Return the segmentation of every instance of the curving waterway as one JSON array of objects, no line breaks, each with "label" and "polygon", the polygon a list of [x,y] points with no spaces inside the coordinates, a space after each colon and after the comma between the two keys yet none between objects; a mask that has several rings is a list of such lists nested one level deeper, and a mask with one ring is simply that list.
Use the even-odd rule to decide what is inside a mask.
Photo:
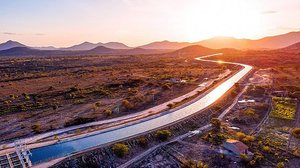
[{"label": "curving waterway", "polygon": [[223,62],[211,60],[204,60],[203,58],[219,55],[221,54],[214,54],[196,58],[196,60],[208,62],[213,62],[225,64],[231,64],[238,65],[243,67],[241,70],[208,93],[204,96],[198,100],[182,108],[167,114],[163,115],[147,120],[142,121],[134,124],[121,127],[97,134],[77,139],[62,142],[46,146],[31,149],[31,154],[30,159],[33,165],[38,163],[47,161],[72,154],[78,152],[94,147],[114,142],[120,140],[124,139],[144,133],[164,126],[185,118],[197,112],[206,108],[211,105],[220,98],[232,87],[251,71],[252,67],[248,65],[236,63],[228,62]]}]

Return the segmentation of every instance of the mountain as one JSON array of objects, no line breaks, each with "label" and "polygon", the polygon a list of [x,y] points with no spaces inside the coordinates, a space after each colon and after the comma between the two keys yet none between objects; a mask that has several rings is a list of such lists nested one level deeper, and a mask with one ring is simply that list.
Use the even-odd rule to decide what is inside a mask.
[{"label": "mountain", "polygon": [[20,43],[15,41],[10,40],[4,43],[0,44],[0,50],[5,50],[16,47],[26,47],[26,46]]},{"label": "mountain", "polygon": [[126,45],[122,43],[118,42],[107,42],[109,43],[105,43],[100,46],[102,46],[113,49],[131,49],[131,47],[129,47]]},{"label": "mountain", "polygon": [[188,46],[195,45],[199,45],[210,48],[215,49],[228,48],[232,48],[246,50],[251,49],[249,50],[253,50],[270,49],[268,50],[286,47],[295,43],[300,42],[300,32],[292,32],[288,33],[274,36],[265,37],[257,40],[245,39],[236,39],[238,38],[219,36],[215,37],[197,42],[192,43],[186,42],[177,42],[163,41],[155,42],[145,45],[139,47],[139,48],[150,49],[170,49],[177,50]]},{"label": "mountain", "polygon": [[167,53],[171,51],[175,51],[173,50],[168,50],[160,49],[162,50],[156,49],[150,49],[136,48],[132,48],[134,49],[124,50],[120,53],[126,55],[131,55],[146,54],[158,54]]},{"label": "mountain", "polygon": [[48,46],[46,47],[32,47],[30,48],[41,50],[57,50],[59,49],[52,46]]},{"label": "mountain", "polygon": [[292,45],[291,45],[287,47],[276,50],[277,51],[283,52],[290,53],[300,54],[300,42],[297,43]]},{"label": "mountain", "polygon": [[65,55],[80,54],[78,53],[74,53],[74,51],[70,51],[56,50],[40,50],[28,47],[14,47],[9,49],[0,51],[0,56],[42,56],[59,55]]},{"label": "mountain", "polygon": [[166,40],[164,41],[155,42],[141,46],[137,47],[139,48],[148,49],[160,49],[175,50],[183,48],[194,44],[187,42],[171,42]]},{"label": "mountain", "polygon": [[227,37],[220,36],[216,37],[209,39],[194,43],[194,44],[216,49],[225,48],[230,48],[243,49],[247,49],[249,48],[249,44],[251,41],[252,40],[244,39],[238,39],[231,37]]},{"label": "mountain", "polygon": [[159,50],[143,49],[139,48],[129,49],[113,49],[101,46],[99,46],[89,50],[76,50],[78,51],[72,50],[41,50],[33,48],[27,47],[16,47],[5,50],[0,51],[0,56],[71,56],[90,55],[127,55],[148,54],[157,54],[169,52],[169,50]]},{"label": "mountain", "polygon": [[300,31],[296,32],[290,32],[285,34],[274,36],[267,37],[257,40],[255,40],[255,45],[254,47],[258,48],[259,46],[263,46],[264,48],[275,49],[280,48],[287,47],[296,43],[300,42]]},{"label": "mountain", "polygon": [[112,49],[129,49],[131,48],[122,43],[116,42],[101,43],[97,43],[83,42],[83,43],[69,47],[65,48],[60,48],[60,50],[71,50],[75,51],[86,50],[90,50],[96,48],[96,47],[101,46]]},{"label": "mountain", "polygon": [[210,54],[213,54],[217,53],[216,50],[205,47],[198,45],[191,45],[193,46],[189,46],[175,51],[171,53],[170,54],[174,56],[198,56]]},{"label": "mountain", "polygon": [[230,37],[216,37],[198,42],[194,43],[195,44],[200,45],[211,48],[218,49],[223,48],[227,48],[244,49],[242,50],[249,49],[253,50],[256,49],[274,49],[286,47],[295,43],[300,42],[300,32],[292,32],[288,33],[274,36],[265,37],[257,40],[243,39],[238,39]]},{"label": "mountain", "polygon": [[93,49],[85,51],[80,51],[80,53],[87,54],[113,54],[118,52],[118,50],[116,50],[108,48],[101,46],[97,46],[99,47],[96,47]]}]

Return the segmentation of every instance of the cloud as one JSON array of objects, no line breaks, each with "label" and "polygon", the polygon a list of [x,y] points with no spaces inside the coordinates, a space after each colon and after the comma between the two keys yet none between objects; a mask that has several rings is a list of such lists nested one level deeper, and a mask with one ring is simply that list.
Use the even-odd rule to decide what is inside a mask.
[{"label": "cloud", "polygon": [[17,35],[17,33],[9,32],[2,32],[2,34],[9,35]]},{"label": "cloud", "polygon": [[260,13],[262,14],[272,14],[279,13],[277,11],[269,10],[270,11],[264,11]]}]

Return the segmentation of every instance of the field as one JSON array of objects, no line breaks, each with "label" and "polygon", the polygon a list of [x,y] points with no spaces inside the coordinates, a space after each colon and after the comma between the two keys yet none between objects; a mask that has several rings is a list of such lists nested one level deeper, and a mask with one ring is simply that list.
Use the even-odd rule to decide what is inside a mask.
[{"label": "field", "polygon": [[206,78],[212,79],[216,77],[227,69],[237,69],[237,67],[228,67],[223,65],[203,63],[197,61],[190,57],[173,57],[162,55],[142,55],[128,56],[122,55],[120,56],[79,56],[57,57],[35,57],[3,58],[0,62],[0,132],[1,140],[5,140],[20,137],[29,136],[35,133],[39,133],[55,129],[88,122],[112,118],[136,112],[156,105],[184,94],[194,89]]},{"label": "field", "polygon": [[273,108],[270,114],[271,118],[272,117],[283,119],[294,120],[295,116],[296,108],[297,105],[295,100],[288,98],[277,97],[273,97],[272,100]]}]

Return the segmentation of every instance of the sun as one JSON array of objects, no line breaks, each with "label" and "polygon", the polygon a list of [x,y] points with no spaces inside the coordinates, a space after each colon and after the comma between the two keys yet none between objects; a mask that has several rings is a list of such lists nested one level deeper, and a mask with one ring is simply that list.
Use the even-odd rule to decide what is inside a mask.
[{"label": "sun", "polygon": [[[232,0],[228,1],[220,0],[211,0],[204,3],[202,2],[189,7],[185,12],[184,16],[185,20],[185,31],[186,39],[190,41],[198,40],[201,38],[207,38],[215,36],[229,36],[239,38],[253,38],[257,36],[261,33],[261,27],[260,14],[259,7],[255,3],[247,1],[241,0]],[[199,4],[203,10],[198,10]]]}]

